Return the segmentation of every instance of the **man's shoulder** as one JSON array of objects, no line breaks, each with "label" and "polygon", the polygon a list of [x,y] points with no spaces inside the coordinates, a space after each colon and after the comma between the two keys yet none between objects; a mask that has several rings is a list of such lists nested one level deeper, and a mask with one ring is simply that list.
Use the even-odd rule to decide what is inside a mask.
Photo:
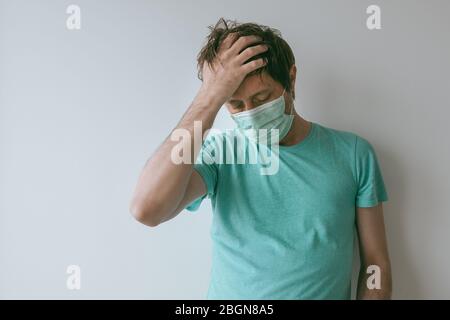
[{"label": "man's shoulder", "polygon": [[331,140],[334,143],[343,145],[348,146],[354,148],[357,143],[369,143],[366,139],[360,135],[352,131],[348,130],[333,128],[322,124],[316,123],[317,130],[317,134],[319,138]]}]

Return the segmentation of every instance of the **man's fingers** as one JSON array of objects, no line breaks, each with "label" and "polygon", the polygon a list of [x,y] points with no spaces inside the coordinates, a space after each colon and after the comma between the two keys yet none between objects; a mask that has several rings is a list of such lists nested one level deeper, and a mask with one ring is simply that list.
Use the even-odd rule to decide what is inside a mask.
[{"label": "man's fingers", "polygon": [[257,69],[266,65],[266,61],[262,58],[258,58],[260,59],[253,60],[241,66],[241,70],[246,74],[247,74]]},{"label": "man's fingers", "polygon": [[218,52],[222,52],[229,49],[233,44],[237,38],[238,37],[238,33],[236,32],[231,32],[233,33],[228,34],[221,44],[219,48]]},{"label": "man's fingers", "polygon": [[259,45],[253,46],[247,48],[238,55],[237,60],[239,64],[240,65],[241,65],[248,60],[254,56],[255,56],[268,50],[268,47],[265,45],[261,45],[263,44]]},{"label": "man's fingers", "polygon": [[259,36],[255,36],[251,35],[252,36],[242,36],[234,42],[230,49],[232,55],[237,55],[241,53],[246,47],[262,42],[262,40]]}]

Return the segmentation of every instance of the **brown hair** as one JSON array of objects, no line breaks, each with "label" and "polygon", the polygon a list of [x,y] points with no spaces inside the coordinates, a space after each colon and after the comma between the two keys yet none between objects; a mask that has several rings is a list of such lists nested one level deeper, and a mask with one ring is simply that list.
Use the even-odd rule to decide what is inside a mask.
[{"label": "brown hair", "polygon": [[283,39],[279,30],[254,23],[239,23],[235,21],[220,18],[218,22],[213,26],[209,26],[210,33],[207,37],[206,43],[197,56],[198,78],[203,81],[202,71],[205,61],[209,64],[213,61],[221,44],[228,34],[233,32],[237,32],[239,36],[253,35],[258,36],[263,40],[258,45],[262,43],[268,45],[268,50],[252,57],[247,62],[262,58],[268,63],[262,67],[250,72],[247,76],[257,74],[261,75],[264,71],[285,88],[287,92],[291,92],[291,83],[289,75],[290,68],[295,64],[295,59],[292,50],[285,40]]}]

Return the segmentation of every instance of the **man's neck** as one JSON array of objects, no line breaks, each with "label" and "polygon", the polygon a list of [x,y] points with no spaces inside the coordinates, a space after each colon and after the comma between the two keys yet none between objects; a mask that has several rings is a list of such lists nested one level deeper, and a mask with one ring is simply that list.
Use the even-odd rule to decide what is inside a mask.
[{"label": "man's neck", "polygon": [[280,145],[287,146],[291,146],[299,143],[308,135],[311,128],[311,123],[308,121],[304,119],[299,115],[295,113],[291,129],[290,130],[286,136],[280,141]]}]

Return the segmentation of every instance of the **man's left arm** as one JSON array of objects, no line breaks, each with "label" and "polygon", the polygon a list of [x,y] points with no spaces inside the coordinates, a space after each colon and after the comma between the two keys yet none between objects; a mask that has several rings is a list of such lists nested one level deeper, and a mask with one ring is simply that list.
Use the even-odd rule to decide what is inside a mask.
[{"label": "man's left arm", "polygon": [[[358,234],[360,258],[361,264],[358,281],[357,294],[357,299],[391,299],[392,284],[391,269],[386,237],[383,213],[383,207],[381,201],[377,206],[371,207],[357,207],[356,212],[356,224]],[[379,276],[379,286],[368,285],[369,277]],[[374,273],[368,271],[369,266],[375,266]]]}]

